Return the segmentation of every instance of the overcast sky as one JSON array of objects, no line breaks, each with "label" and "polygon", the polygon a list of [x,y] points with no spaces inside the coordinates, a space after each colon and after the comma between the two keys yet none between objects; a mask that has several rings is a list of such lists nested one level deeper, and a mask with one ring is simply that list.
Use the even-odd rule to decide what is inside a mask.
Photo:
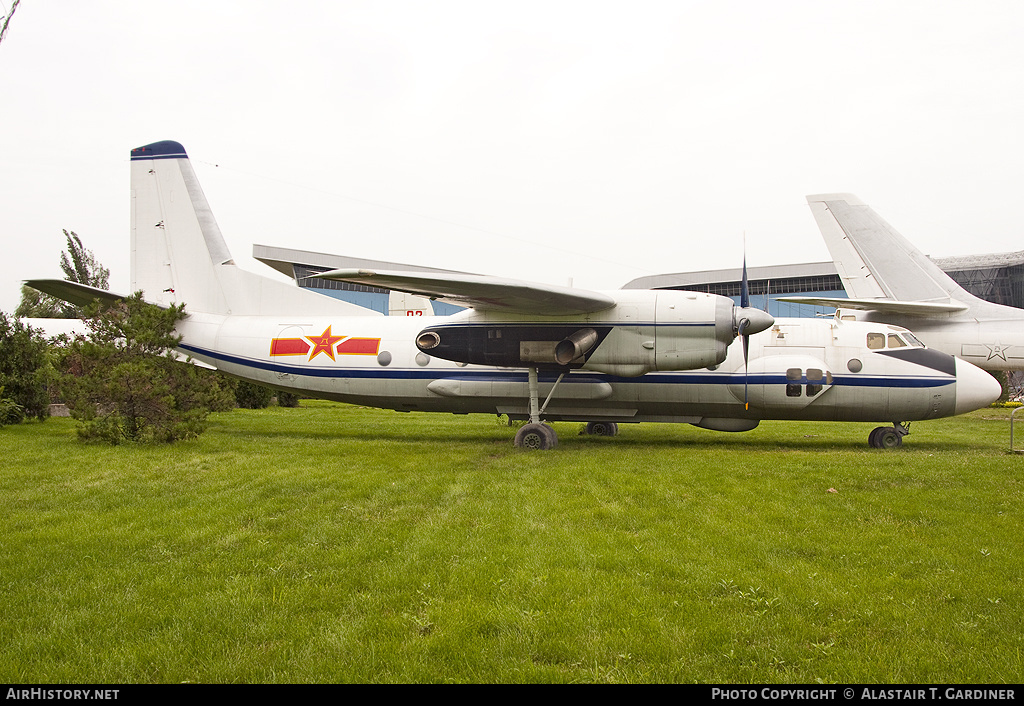
[{"label": "overcast sky", "polygon": [[236,261],[255,272],[278,276],[250,256],[255,243],[471,271],[582,287],[613,289],[641,275],[740,266],[744,234],[750,266],[829,260],[803,196],[844,190],[857,194],[924,251],[937,257],[1024,249],[1019,213],[1024,183],[1024,3],[1013,1],[643,1],[339,0],[285,3],[256,0],[22,0],[0,49],[0,238],[0,310],[13,311],[24,277],[60,277],[61,228],[74,230],[111,271],[111,289],[129,289],[129,151],[166,138],[184,144]]}]

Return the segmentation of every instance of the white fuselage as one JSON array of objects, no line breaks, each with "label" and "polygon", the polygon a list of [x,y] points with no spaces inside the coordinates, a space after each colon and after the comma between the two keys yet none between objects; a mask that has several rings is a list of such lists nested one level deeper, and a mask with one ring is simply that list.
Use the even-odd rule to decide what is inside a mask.
[{"label": "white fuselage", "polygon": [[[738,340],[730,346],[725,361],[712,369],[654,372],[629,377],[580,368],[570,371],[551,397],[544,416],[547,420],[685,422],[722,430],[750,429],[760,419],[902,422],[948,416],[990,403],[995,382],[988,374],[931,350],[912,347],[868,349],[866,342],[869,332],[885,337],[900,330],[877,324],[828,320],[780,319],[773,328],[751,337],[747,372]],[[179,325],[182,352],[234,376],[315,397],[402,411],[505,414],[521,419],[529,413],[526,369],[459,364],[425,355],[413,342],[425,326],[449,324],[457,317],[260,317],[193,314]],[[655,339],[655,324],[625,320],[620,326],[643,339]],[[541,370],[540,396],[545,399],[558,375],[557,370]],[[600,345],[590,358],[599,359]]]}]

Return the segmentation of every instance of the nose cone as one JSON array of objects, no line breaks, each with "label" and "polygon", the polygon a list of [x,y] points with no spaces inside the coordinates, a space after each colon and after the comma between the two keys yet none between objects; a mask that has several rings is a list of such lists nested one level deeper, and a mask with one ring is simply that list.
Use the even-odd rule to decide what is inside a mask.
[{"label": "nose cone", "polygon": [[998,399],[1002,392],[999,382],[985,371],[957,357],[956,362],[956,391],[955,414],[960,414],[978,409],[989,405]]},{"label": "nose cone", "polygon": [[747,335],[758,333],[767,329],[774,324],[774,318],[766,312],[756,308],[750,307],[736,308],[734,316],[736,323],[736,330],[738,334]]}]

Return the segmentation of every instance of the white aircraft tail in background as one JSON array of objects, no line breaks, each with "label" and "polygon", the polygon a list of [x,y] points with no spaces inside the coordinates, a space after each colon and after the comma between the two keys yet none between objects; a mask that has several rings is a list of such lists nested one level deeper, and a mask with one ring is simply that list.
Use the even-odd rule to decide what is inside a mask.
[{"label": "white aircraft tail in background", "polygon": [[779,297],[783,301],[837,307],[840,317],[891,324],[911,329],[928,346],[956,356],[989,370],[1024,370],[1024,310],[983,300],[969,293],[862,201],[852,194],[807,195],[807,200],[850,299],[810,297]]}]

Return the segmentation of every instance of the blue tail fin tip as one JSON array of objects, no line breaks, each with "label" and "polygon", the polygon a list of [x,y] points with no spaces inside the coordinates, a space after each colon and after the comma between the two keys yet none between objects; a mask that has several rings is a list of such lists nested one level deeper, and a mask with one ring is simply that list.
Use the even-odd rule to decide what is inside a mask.
[{"label": "blue tail fin tip", "polygon": [[131,150],[131,160],[160,159],[188,158],[183,146],[179,143],[175,141],[161,141],[139,147]]}]

